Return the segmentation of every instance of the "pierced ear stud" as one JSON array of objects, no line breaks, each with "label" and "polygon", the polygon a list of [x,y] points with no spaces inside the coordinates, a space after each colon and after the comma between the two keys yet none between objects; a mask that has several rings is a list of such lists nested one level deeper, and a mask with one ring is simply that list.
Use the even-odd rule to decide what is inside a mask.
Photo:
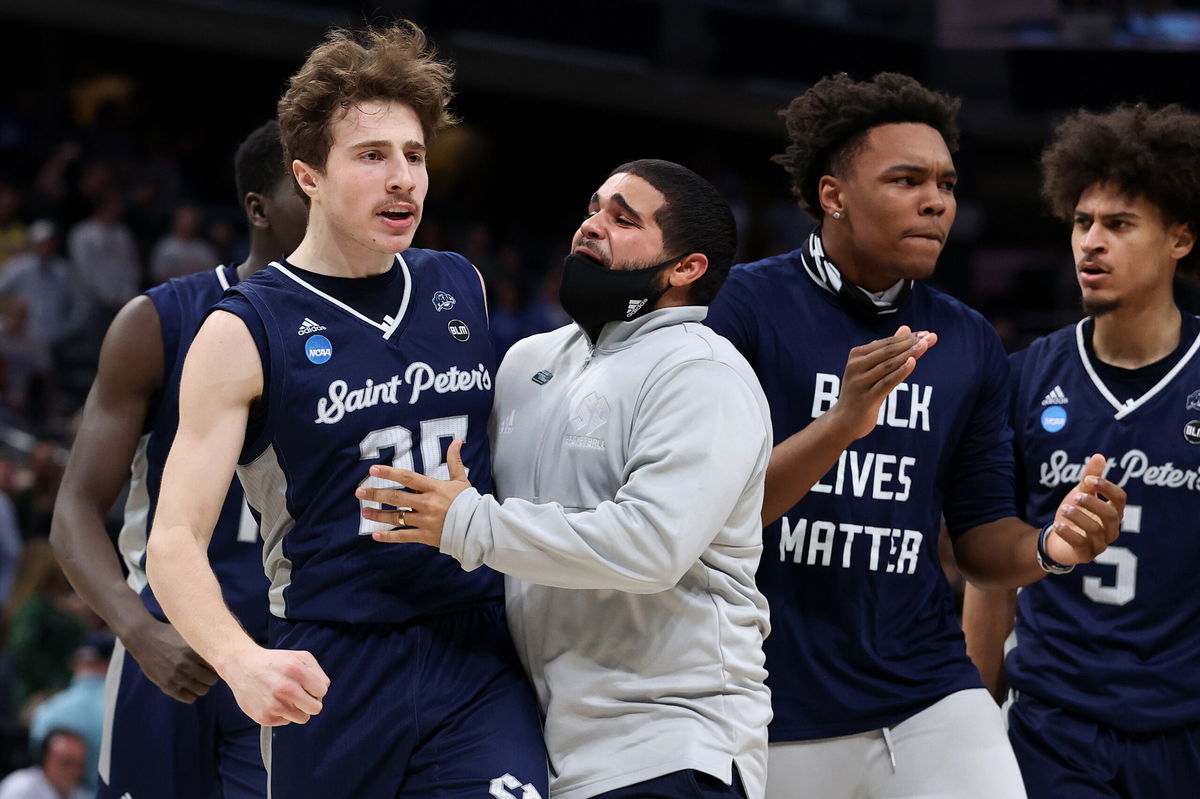
[{"label": "pierced ear stud", "polygon": [[842,213],[839,211],[835,211],[832,215],[834,219],[839,219],[842,217]]}]

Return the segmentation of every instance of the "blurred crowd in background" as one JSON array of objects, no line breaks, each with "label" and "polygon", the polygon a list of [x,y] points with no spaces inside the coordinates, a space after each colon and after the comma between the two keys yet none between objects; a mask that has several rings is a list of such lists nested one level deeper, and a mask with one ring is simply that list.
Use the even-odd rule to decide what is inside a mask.
[{"label": "blurred crowd in background", "polygon": [[[71,589],[47,546],[54,504],[76,423],[91,384],[105,330],[120,307],[137,293],[173,277],[242,261],[248,249],[244,215],[233,190],[232,159],[237,142],[273,112],[272,100],[301,54],[252,77],[262,87],[255,99],[223,114],[220,82],[262,64],[206,65],[209,70],[227,69],[210,85],[186,87],[187,78],[175,78],[191,95],[148,95],[153,76],[102,70],[83,79],[63,74],[52,88],[16,75],[0,93],[0,734],[0,776],[33,762],[50,731],[66,726],[86,738],[92,763],[98,744],[102,681],[113,638]],[[583,192],[622,160],[664,156],[688,164],[714,182],[734,206],[741,235],[740,261],[797,248],[812,226],[789,196],[786,176],[768,158],[784,146],[782,124],[773,135],[667,122],[633,111],[590,108],[585,86],[578,105],[465,90],[457,108],[465,123],[438,138],[430,153],[431,190],[415,246],[463,252],[487,278],[493,338],[501,354],[518,339],[568,322],[557,300],[559,265],[588,200]],[[938,270],[937,284],[985,312],[1011,348],[1078,317],[1066,230],[1041,218],[1036,208],[1036,144],[997,145],[967,131],[958,165],[963,176],[957,223]],[[984,201],[973,185],[989,185],[1004,202]],[[110,533],[119,530],[121,499],[110,514]]]}]

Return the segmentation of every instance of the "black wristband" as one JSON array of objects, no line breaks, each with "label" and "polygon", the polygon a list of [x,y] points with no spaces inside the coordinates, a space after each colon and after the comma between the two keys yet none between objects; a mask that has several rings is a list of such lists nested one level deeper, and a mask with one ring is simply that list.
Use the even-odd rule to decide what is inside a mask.
[{"label": "black wristband", "polygon": [[1045,525],[1039,533],[1037,544],[1037,561],[1040,568],[1049,574],[1056,575],[1061,575],[1069,573],[1074,569],[1074,565],[1066,565],[1059,563],[1051,558],[1046,549],[1046,540],[1053,525],[1052,522]]}]

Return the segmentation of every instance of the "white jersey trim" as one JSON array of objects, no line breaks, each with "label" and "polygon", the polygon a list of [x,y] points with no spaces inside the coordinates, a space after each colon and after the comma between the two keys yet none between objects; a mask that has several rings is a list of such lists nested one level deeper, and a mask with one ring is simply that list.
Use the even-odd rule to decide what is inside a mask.
[{"label": "white jersey trim", "polygon": [[270,266],[276,268],[284,275],[304,288],[343,310],[347,313],[380,330],[383,334],[383,338],[389,338],[395,332],[403,318],[409,304],[412,286],[411,275],[406,263],[401,254],[396,254],[396,259],[404,275],[405,281],[404,293],[399,308],[394,316],[386,316],[382,322],[371,319],[347,304],[313,286],[278,262],[272,262]]},{"label": "white jersey trim", "polygon": [[231,285],[228,281],[224,273],[225,265],[220,265],[214,269],[219,284],[222,290],[228,290]]},{"label": "white jersey trim", "polygon": [[270,612],[276,617],[288,618],[284,592],[291,585],[292,562],[284,553],[284,540],[296,524],[287,507],[288,478],[281,468],[273,444],[251,463],[237,466],[237,475],[242,484],[246,500],[260,515],[261,523],[259,531],[262,539],[262,555],[264,571],[270,582],[268,596]]},{"label": "white jersey trim", "polygon": [[404,291],[400,306],[392,319],[388,320],[389,324],[384,330],[384,338],[388,339],[396,330],[405,316],[410,300],[413,284],[410,271],[402,255],[397,254],[396,258],[402,271],[405,282]]},{"label": "white jersey trim", "polygon": [[1140,397],[1127,403],[1120,402],[1101,380],[1092,363],[1086,349],[1083,328],[1087,318],[1076,324],[1076,340],[1078,352],[1087,373],[1095,386],[1115,410],[1114,419],[1121,420],[1142,406],[1164,389],[1188,363],[1200,348],[1200,334],[1195,338],[1186,353],[1160,381]]},{"label": "white jersey trim", "polygon": [[128,571],[127,584],[139,594],[149,583],[141,563],[148,543],[150,498],[148,483],[149,462],[147,452],[151,434],[147,433],[140,436],[130,467],[130,486],[124,510],[122,527],[118,535],[118,549],[124,560]]},{"label": "white jersey trim", "polygon": [[114,642],[114,646],[110,659],[110,665],[106,673],[103,694],[103,704],[104,710],[101,740],[98,757],[98,775],[106,787],[111,785],[112,746],[116,720],[116,707],[119,695],[125,657],[125,647],[119,638]]}]

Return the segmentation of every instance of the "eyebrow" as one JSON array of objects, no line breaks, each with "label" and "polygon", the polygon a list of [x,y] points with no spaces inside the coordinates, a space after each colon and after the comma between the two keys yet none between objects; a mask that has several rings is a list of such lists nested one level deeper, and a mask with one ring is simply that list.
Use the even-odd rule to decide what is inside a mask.
[{"label": "eyebrow", "polygon": [[642,219],[641,215],[630,205],[620,193],[614,193],[611,199],[619,206],[636,222],[640,223]]},{"label": "eyebrow", "polygon": [[[626,214],[631,217],[634,222],[638,223],[642,223],[642,217],[625,199],[621,193],[614,193],[610,199],[626,212]],[[597,191],[592,196],[589,202],[589,208],[600,205],[600,196]]]},{"label": "eyebrow", "polygon": [[1098,216],[1105,219],[1141,219],[1140,215],[1131,211],[1122,211],[1110,213],[1104,213],[1102,212],[1098,214],[1077,209],[1073,214],[1077,217],[1086,217],[1093,218]]},{"label": "eyebrow", "polygon": [[[900,164],[889,167],[885,170],[885,174],[894,173],[927,173],[932,171],[929,167],[910,164]],[[941,177],[957,179],[958,175],[957,170],[952,169],[939,173]]]},{"label": "eyebrow", "polygon": [[[385,149],[392,147],[392,142],[387,140],[369,140],[355,143],[350,145],[350,149]],[[411,150],[426,151],[426,145],[420,141],[410,140],[403,144],[401,149],[406,150]]]},{"label": "eyebrow", "polygon": [[[631,217],[634,222],[642,223],[642,215],[635,211],[633,206],[629,204],[629,200],[626,200],[622,193],[618,192],[611,197],[613,203],[619,205],[622,210]],[[600,192],[596,192],[588,202],[588,209],[600,204]]]}]

